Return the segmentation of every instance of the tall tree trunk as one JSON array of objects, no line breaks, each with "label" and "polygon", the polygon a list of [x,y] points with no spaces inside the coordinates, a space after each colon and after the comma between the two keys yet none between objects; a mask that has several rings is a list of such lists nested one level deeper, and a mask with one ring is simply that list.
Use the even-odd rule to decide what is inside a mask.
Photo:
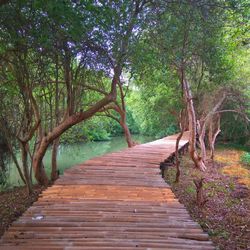
[{"label": "tall tree trunk", "polygon": [[26,186],[28,194],[31,194],[32,192],[32,184],[29,173],[28,158],[27,143],[25,142],[20,142],[22,158],[23,170],[25,180],[26,184]]},{"label": "tall tree trunk", "polygon": [[121,83],[119,80],[118,85],[120,91],[121,101],[121,107],[118,107],[118,112],[120,115],[120,123],[124,131],[124,133],[128,147],[132,147],[136,144],[132,141],[132,137],[128,125],[127,127],[126,114],[126,107],[125,98],[125,94],[122,87]]},{"label": "tall tree trunk", "polygon": [[[52,149],[51,162],[51,181],[55,181],[58,177],[57,164],[57,159],[58,149],[60,141],[60,136],[53,141]],[[57,127],[58,125],[60,120],[59,109],[59,85],[58,80],[59,76],[58,69],[58,58],[56,58],[56,78],[55,97],[55,111],[54,109],[56,119],[55,124]]]},{"label": "tall tree trunk", "polygon": [[210,157],[213,162],[214,159],[215,143],[217,137],[221,131],[220,126],[220,116],[218,113],[214,119],[213,117],[210,121],[209,132],[209,143],[210,153]]},{"label": "tall tree trunk", "polygon": [[203,162],[205,162],[207,157],[206,152],[205,138],[206,132],[206,121],[202,121],[202,122],[198,120],[197,123],[197,129],[199,138],[199,142],[201,150],[201,157]]},{"label": "tall tree trunk", "polygon": [[189,83],[185,77],[183,71],[181,71],[181,79],[183,86],[183,88],[188,115],[189,125],[189,133],[190,131],[189,140],[189,150],[191,158],[192,159],[194,163],[196,168],[198,168],[203,171],[207,170],[206,169],[205,163],[199,155],[196,148],[196,136],[197,132],[196,121],[196,116],[194,107],[193,102],[192,95]]},{"label": "tall tree trunk", "polygon": [[59,137],[53,141],[52,149],[51,166],[51,181],[55,181],[58,177],[57,164],[57,158],[58,150],[60,139]]}]

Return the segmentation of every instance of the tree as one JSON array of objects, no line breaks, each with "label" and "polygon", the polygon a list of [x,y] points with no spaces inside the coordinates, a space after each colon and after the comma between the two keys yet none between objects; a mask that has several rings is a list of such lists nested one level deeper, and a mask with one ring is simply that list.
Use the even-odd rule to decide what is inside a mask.
[{"label": "tree", "polygon": [[[173,2],[168,9],[160,9],[159,15],[155,17],[155,21],[149,31],[144,33],[143,42],[154,48],[153,52],[156,58],[160,59],[162,64],[165,66],[165,70],[174,71],[179,82],[188,114],[190,135],[189,142],[189,147],[190,155],[196,167],[202,170],[206,169],[204,157],[199,154],[196,148],[197,122],[199,118],[195,109],[196,103],[202,96],[194,96],[193,92],[196,86],[199,91],[201,85],[214,84],[225,84],[229,76],[221,71],[231,68],[230,62],[225,60],[227,55],[223,56],[225,45],[221,40],[225,15],[225,10],[228,6],[222,3],[213,4],[209,1],[197,2],[184,1],[180,4]],[[201,127],[200,132],[200,139],[204,138],[204,131]],[[209,80],[204,84],[204,77]],[[203,144],[200,145],[205,149]]]},{"label": "tree", "polygon": [[[28,73],[29,83],[25,82],[27,102],[31,103],[34,115],[34,123],[39,124],[37,128],[37,137],[35,149],[32,159],[32,164],[37,181],[41,184],[48,184],[48,179],[42,164],[42,160],[49,145],[68,129],[77,124],[90,118],[108,104],[116,100],[117,88],[126,59],[128,48],[134,28],[138,25],[139,14],[143,9],[146,1],[127,1],[116,3],[111,2],[105,3],[87,2],[83,4],[76,4],[69,1],[59,2],[61,1],[50,2],[45,4],[38,2],[29,1],[25,3],[18,1],[13,4],[7,4],[3,6],[2,29],[5,33],[4,42],[9,45],[4,48],[4,53],[11,53],[15,56],[14,50],[19,53],[24,65],[23,73]],[[42,88],[45,93],[49,83],[53,84],[59,77],[49,70],[53,68],[58,59],[61,86],[66,98],[65,112],[59,123],[53,122],[50,131],[46,131],[47,123],[41,112],[41,105],[35,92]],[[90,103],[84,107],[76,110],[76,100],[82,98],[83,92],[76,98],[79,85],[84,87],[85,73],[90,70],[97,72],[102,72],[109,76],[113,70],[109,91],[105,96]],[[20,70],[7,59],[11,69]],[[10,23],[8,17],[12,12],[12,19]],[[118,13],[114,19],[110,14]],[[6,62],[6,58],[2,57],[3,62]]]}]

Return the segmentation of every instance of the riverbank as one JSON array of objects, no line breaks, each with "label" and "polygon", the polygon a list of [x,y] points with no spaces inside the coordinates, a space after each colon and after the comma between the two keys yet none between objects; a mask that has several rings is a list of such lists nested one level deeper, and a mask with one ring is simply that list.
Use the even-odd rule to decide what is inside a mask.
[{"label": "riverbank", "polygon": [[[178,198],[187,208],[192,218],[198,222],[205,231],[206,230],[217,247],[216,249],[227,250],[250,249],[250,219],[249,215],[250,207],[250,190],[249,181],[250,177],[248,169],[240,163],[240,152],[236,150],[228,150],[218,149],[216,153],[215,163],[207,162],[207,171],[203,173],[193,167],[193,163],[187,154],[181,159],[181,174],[179,183],[174,183],[176,170],[174,166],[168,168],[165,172],[165,179],[171,186],[173,191]],[[196,188],[193,181],[204,178],[203,190],[206,202],[203,207],[199,208],[196,202]]]},{"label": "riverbank", "polygon": [[6,191],[0,193],[0,237],[3,235],[4,231],[8,228],[10,224],[23,214],[38,198],[39,195],[44,189],[45,188],[38,185],[36,185],[32,194],[28,195],[25,187],[16,187],[10,190]]}]

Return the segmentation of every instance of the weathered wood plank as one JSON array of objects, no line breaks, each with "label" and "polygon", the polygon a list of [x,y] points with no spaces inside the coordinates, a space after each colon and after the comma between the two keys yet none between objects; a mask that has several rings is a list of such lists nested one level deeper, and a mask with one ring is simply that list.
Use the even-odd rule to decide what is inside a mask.
[{"label": "weathered wood plank", "polygon": [[[210,250],[214,248],[207,234],[203,232],[198,224],[192,220],[184,206],[177,200],[170,188],[161,177],[159,166],[160,162],[173,155],[175,148],[176,135],[156,141],[91,159],[66,170],[64,176],[60,177],[53,186],[44,191],[39,198],[9,229],[3,236],[0,242],[0,249],[97,249],[101,250],[110,249],[122,250],[139,249],[203,249]],[[180,147],[187,144],[187,132],[180,143]]]}]

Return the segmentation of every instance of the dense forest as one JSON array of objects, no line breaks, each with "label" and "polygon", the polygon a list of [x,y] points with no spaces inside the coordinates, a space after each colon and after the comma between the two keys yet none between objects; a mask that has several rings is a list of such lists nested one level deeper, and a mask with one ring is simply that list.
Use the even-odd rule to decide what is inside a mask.
[{"label": "dense forest", "polygon": [[[232,1],[191,0],[183,1],[149,1],[145,0],[131,1],[19,1],[1,1],[0,14],[0,102],[1,160],[1,177],[6,169],[6,160],[11,159],[15,164],[21,177],[29,192],[32,192],[32,173],[38,183],[45,185],[58,177],[57,164],[57,152],[60,144],[92,140],[107,140],[118,134],[124,134],[129,148],[136,144],[132,135],[137,133],[154,136],[158,138],[181,131],[190,130],[190,155],[196,167],[206,171],[207,148],[211,149],[211,157],[214,158],[214,145],[216,140],[249,145],[249,100],[250,96],[249,81],[250,70],[249,25],[249,2],[244,0]],[[49,147],[52,151],[50,178],[44,171],[43,158]],[[16,155],[18,151],[21,155],[21,162]]]}]

